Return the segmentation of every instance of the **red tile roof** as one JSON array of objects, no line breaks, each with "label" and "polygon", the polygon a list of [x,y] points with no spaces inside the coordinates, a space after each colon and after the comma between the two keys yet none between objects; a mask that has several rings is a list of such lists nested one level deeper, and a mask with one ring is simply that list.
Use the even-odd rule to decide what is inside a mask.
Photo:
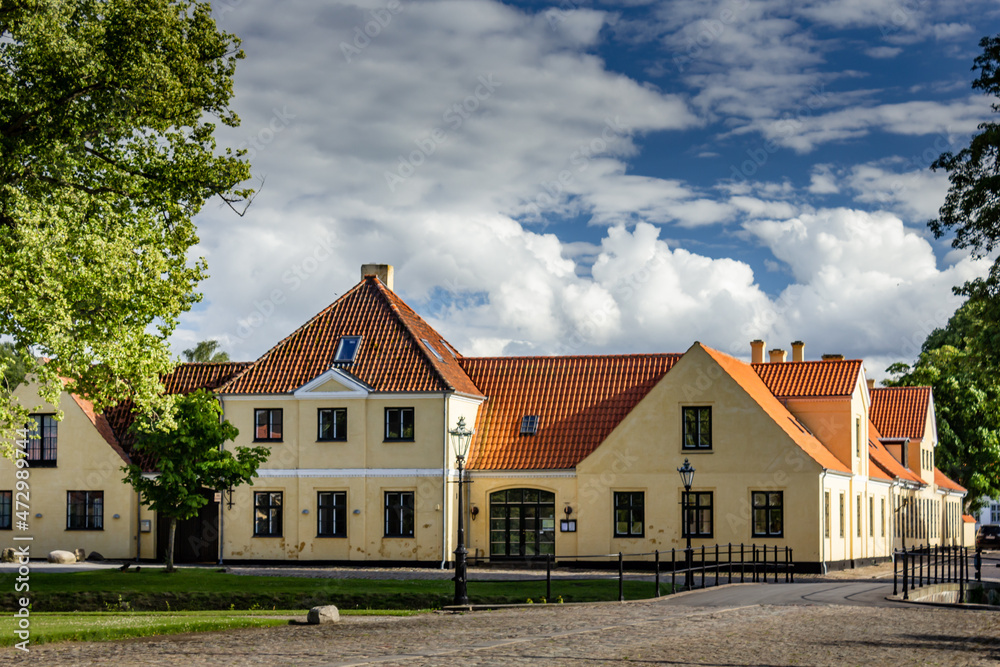
[{"label": "red tile roof", "polygon": [[883,437],[874,424],[869,420],[869,477],[873,476],[892,480],[897,479],[925,486],[925,484],[919,476],[900,463],[885,447],[879,439]]},{"label": "red tile roof", "polygon": [[[545,469],[571,469],[597,448],[617,425],[669,370],[681,355],[675,354],[531,357],[463,358],[462,365],[470,378],[489,398],[480,409],[469,457],[469,468],[482,470]],[[538,429],[535,435],[520,436],[521,420],[525,415],[538,415]]]},{"label": "red tile roof", "polygon": [[949,478],[936,467],[934,470],[934,479],[936,486],[950,490],[966,493],[967,489],[963,487]]},{"label": "red tile roof", "polygon": [[[433,392],[450,391],[477,396],[481,395],[441,336],[374,276],[365,276],[361,282],[267,352],[242,374],[218,390],[223,394],[290,393],[331,368],[338,340],[343,336],[362,336],[355,363],[345,366],[346,370],[377,392]],[[442,358],[438,360],[420,340],[425,338]]]},{"label": "red tile roof", "polygon": [[780,398],[793,397],[821,397],[848,396],[852,394],[857,384],[862,365],[862,360],[832,360],[830,361],[812,361],[751,364],[753,368],[774,395]]},{"label": "red tile roof", "polygon": [[[776,397],[757,371],[758,364],[751,365],[708,347],[702,346],[705,350],[761,407],[775,422],[803,451],[824,468],[850,473],[850,468],[846,466],[812,434],[805,430],[800,423]],[[786,365],[807,364],[812,362],[786,362],[778,365]]]},{"label": "red tile roof", "polygon": [[923,439],[928,411],[931,404],[932,394],[930,387],[889,387],[871,389],[871,418],[885,438],[898,438]]},{"label": "red tile roof", "polygon": [[972,515],[964,514],[963,513],[962,518],[962,519],[964,523],[976,523],[976,519]]},{"label": "red tile roof", "polygon": [[[183,363],[177,366],[173,372],[161,378],[167,394],[186,394],[201,388],[214,390],[250,367],[253,362],[226,362],[222,363]],[[155,471],[155,462],[134,451],[135,438],[129,429],[134,420],[132,401],[125,401],[107,410],[100,418],[105,419],[117,443],[113,445],[123,450],[127,460],[136,461],[146,472]],[[73,397],[79,403],[81,399]]]}]

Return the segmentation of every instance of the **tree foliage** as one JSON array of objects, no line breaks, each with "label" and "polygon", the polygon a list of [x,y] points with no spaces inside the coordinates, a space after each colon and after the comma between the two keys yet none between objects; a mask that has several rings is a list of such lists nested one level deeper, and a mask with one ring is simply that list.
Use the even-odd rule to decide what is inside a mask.
[{"label": "tree foliage", "polygon": [[4,400],[18,385],[22,383],[29,370],[28,366],[11,343],[4,342],[0,344],[0,400]]},{"label": "tree foliage", "polygon": [[981,507],[983,497],[1000,497],[1000,377],[995,373],[997,359],[983,349],[996,333],[997,321],[986,319],[989,311],[980,301],[970,300],[958,309],[944,328],[936,330],[925,341],[919,359],[913,367],[896,363],[887,370],[894,377],[884,382],[889,386],[932,386],[935,405],[939,442],[936,452],[936,464],[944,473],[968,489],[966,500],[967,511],[975,513]]},{"label": "tree foliage", "polygon": [[[69,390],[91,399],[98,410],[130,398],[145,415],[160,414],[169,425],[172,397],[164,395],[158,378],[173,367],[165,342],[181,314],[200,298],[195,288],[205,274],[204,260],[188,263],[187,252],[198,240],[192,218],[210,197],[218,196],[233,206],[253,193],[238,186],[249,178],[249,167],[238,152],[218,152],[214,136],[216,124],[238,126],[239,119],[229,108],[235,64],[243,55],[237,37],[217,30],[207,3],[190,0],[4,0],[0,5],[0,334],[11,338],[21,362],[34,366],[33,354],[53,359],[32,369],[42,383],[42,398],[56,403],[66,377]],[[26,421],[28,408],[3,399],[0,404],[0,437]]]},{"label": "tree foliage", "polygon": [[210,363],[221,363],[230,361],[228,353],[218,350],[219,342],[214,340],[199,341],[199,343],[193,348],[182,351],[187,362]]},{"label": "tree foliage", "polygon": [[265,447],[235,447],[235,453],[222,449],[223,443],[234,440],[238,433],[237,427],[222,419],[222,410],[216,398],[206,390],[199,390],[177,399],[175,426],[168,430],[146,420],[137,420],[132,427],[137,436],[135,450],[139,456],[153,462],[158,475],[154,477],[145,477],[141,466],[135,462],[121,469],[126,473],[125,481],[142,494],[143,503],[162,516],[169,518],[171,523],[167,552],[167,569],[173,568],[174,537],[177,521],[195,517],[207,501],[201,493],[201,489],[220,490],[232,489],[245,483],[252,484],[258,468],[268,458],[270,451]]}]

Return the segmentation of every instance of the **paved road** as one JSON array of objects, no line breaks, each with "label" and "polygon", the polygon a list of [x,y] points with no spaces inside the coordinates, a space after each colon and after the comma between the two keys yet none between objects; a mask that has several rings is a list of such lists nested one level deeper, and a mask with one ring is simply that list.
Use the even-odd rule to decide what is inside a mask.
[{"label": "paved road", "polygon": [[751,605],[841,605],[887,607],[907,605],[884,599],[892,593],[892,585],[883,583],[826,582],[822,583],[768,584],[738,584],[693,591],[666,599],[665,604],[692,607],[737,607]]}]

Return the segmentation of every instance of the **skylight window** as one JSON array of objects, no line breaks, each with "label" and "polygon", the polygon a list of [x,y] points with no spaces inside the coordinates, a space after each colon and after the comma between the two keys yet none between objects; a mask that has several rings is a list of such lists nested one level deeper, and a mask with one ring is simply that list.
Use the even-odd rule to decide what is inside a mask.
[{"label": "skylight window", "polygon": [[334,359],[334,363],[350,363],[354,361],[360,346],[361,336],[342,336],[338,342]]},{"label": "skylight window", "polygon": [[441,355],[431,344],[427,339],[421,338],[421,340],[425,346],[433,355],[438,361],[443,361],[443,357]]},{"label": "skylight window", "polygon": [[539,420],[539,416],[535,415],[527,415],[522,418],[520,431],[520,435],[532,435],[536,434]]}]

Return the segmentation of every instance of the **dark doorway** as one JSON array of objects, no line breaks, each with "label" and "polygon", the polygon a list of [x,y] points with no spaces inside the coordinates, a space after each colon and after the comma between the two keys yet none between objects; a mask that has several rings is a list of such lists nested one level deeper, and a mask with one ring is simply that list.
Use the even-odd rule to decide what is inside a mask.
[{"label": "dark doorway", "polygon": [[490,494],[490,559],[530,558],[554,553],[555,529],[555,504],[554,493],[535,489],[510,489]]},{"label": "dark doorway", "polygon": [[[219,504],[214,500],[215,492],[203,488],[202,494],[209,502],[201,508],[198,516],[188,520],[178,521],[175,539],[174,563],[218,562],[219,534],[218,528]],[[161,561],[165,559],[169,533],[169,519],[158,515],[157,526],[157,559]]]}]

